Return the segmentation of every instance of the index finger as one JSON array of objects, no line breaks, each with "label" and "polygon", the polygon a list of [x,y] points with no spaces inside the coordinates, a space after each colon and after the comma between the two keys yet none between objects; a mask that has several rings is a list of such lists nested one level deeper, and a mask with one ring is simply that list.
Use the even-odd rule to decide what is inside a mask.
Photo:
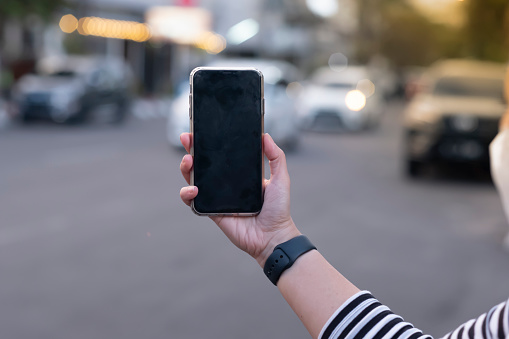
[{"label": "index finger", "polygon": [[191,146],[192,142],[192,138],[190,133],[182,133],[180,136],[180,140],[182,144],[188,153],[190,153]]}]

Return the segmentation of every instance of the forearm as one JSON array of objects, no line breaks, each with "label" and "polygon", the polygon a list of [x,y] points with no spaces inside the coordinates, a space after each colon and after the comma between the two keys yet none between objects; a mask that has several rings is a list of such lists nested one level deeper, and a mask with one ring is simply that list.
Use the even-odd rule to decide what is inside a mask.
[{"label": "forearm", "polygon": [[[429,336],[403,319],[377,300],[367,291],[362,292],[330,265],[318,251],[313,250],[299,257],[292,267],[285,271],[281,276],[277,285],[283,296],[305,326],[313,338],[318,338],[323,329],[322,339],[353,337],[362,337],[379,338],[384,337],[422,339],[433,339]],[[488,312],[475,319],[464,324],[448,334],[444,339],[468,338],[472,339],[490,337],[509,338],[509,300],[494,307]]]},{"label": "forearm", "polygon": [[322,328],[331,316],[342,304],[360,290],[352,284],[327,262],[323,256],[317,251],[313,250],[299,257],[292,267],[285,271],[280,278],[277,285],[281,293],[290,306],[305,326],[313,338],[317,338]]}]

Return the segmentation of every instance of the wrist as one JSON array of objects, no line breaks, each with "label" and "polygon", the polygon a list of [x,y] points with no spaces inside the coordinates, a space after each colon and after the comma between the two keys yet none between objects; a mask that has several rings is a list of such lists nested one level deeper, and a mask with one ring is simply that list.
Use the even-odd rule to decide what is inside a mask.
[{"label": "wrist", "polygon": [[288,269],[303,255],[312,250],[316,250],[316,248],[305,235],[300,235],[276,246],[274,250],[265,263],[263,270],[268,279],[276,286],[282,274]]},{"label": "wrist", "polygon": [[289,224],[283,228],[271,235],[264,249],[255,258],[259,265],[263,268],[267,259],[272,253],[275,247],[282,243],[283,243],[296,237],[302,235],[302,234],[297,228],[293,222],[293,220],[290,220]]}]

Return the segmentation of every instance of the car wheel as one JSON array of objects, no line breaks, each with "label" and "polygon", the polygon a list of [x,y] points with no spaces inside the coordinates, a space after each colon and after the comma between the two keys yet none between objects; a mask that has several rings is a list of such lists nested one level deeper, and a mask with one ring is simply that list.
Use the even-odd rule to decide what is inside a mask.
[{"label": "car wheel", "polygon": [[19,117],[18,120],[21,124],[30,124],[34,119],[31,117],[27,115],[23,115]]},{"label": "car wheel", "polygon": [[354,132],[360,131],[366,128],[366,126],[364,122],[359,119],[354,119],[346,120],[348,119],[343,119],[343,124],[347,130]]},{"label": "car wheel", "polygon": [[75,125],[82,124],[86,122],[88,118],[88,115],[86,111],[80,111],[80,112],[70,117],[66,120],[65,119],[65,123],[72,125]]},{"label": "car wheel", "polygon": [[117,105],[114,116],[112,117],[111,124],[118,125],[123,123],[126,119],[128,115],[129,107],[128,105],[121,102],[117,104]]},{"label": "car wheel", "polygon": [[420,162],[418,162],[414,160],[406,160],[406,163],[405,174],[410,177],[415,178],[421,175],[424,164]]},{"label": "car wheel", "polygon": [[372,117],[369,121],[367,125],[366,129],[370,130],[374,130],[379,128],[381,124],[381,117],[379,116],[375,116],[377,117]]}]

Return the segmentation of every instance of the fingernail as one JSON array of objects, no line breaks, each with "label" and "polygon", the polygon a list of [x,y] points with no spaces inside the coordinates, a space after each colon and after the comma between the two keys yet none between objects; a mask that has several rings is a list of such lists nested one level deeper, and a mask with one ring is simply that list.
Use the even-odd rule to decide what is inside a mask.
[{"label": "fingernail", "polygon": [[188,189],[188,193],[194,193],[195,191],[195,187],[193,186],[194,187],[189,187]]}]

